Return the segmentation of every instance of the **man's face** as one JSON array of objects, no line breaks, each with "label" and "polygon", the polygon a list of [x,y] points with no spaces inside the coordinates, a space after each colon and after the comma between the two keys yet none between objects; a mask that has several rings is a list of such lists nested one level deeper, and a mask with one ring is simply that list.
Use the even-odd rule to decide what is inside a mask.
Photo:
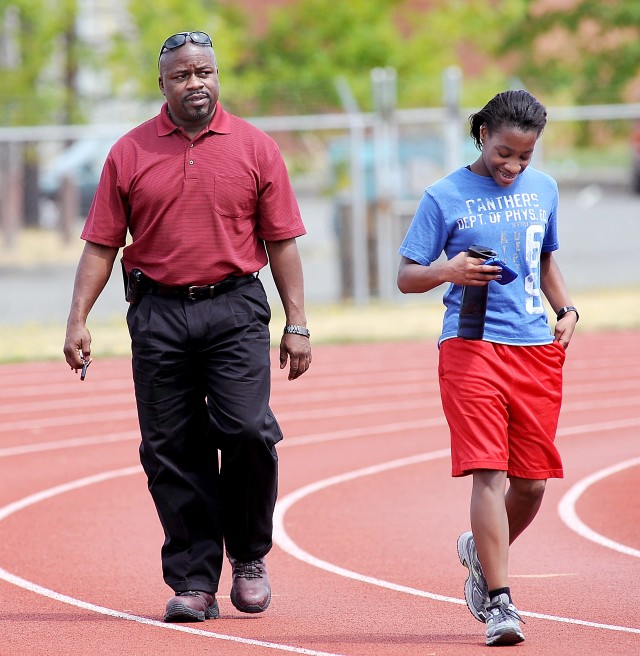
[{"label": "man's face", "polygon": [[168,103],[169,112],[173,122],[187,130],[202,129],[210,120],[214,112],[220,89],[217,66],[212,48],[187,42],[185,45],[163,54],[160,63],[159,86]]}]

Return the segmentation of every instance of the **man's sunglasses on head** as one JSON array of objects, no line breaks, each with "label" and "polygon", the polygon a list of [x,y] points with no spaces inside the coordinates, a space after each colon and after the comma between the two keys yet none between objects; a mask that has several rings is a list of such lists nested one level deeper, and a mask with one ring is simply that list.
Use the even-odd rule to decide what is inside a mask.
[{"label": "man's sunglasses on head", "polygon": [[183,32],[177,33],[167,38],[162,47],[159,54],[159,59],[165,51],[170,51],[181,47],[189,40],[197,45],[212,47],[211,37],[207,33],[199,31],[192,32]]}]

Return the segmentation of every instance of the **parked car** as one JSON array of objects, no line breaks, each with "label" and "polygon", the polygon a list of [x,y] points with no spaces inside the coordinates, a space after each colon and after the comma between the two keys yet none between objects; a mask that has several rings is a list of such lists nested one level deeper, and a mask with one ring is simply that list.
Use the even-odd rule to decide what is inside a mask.
[{"label": "parked car", "polygon": [[77,141],[63,151],[41,170],[39,179],[40,195],[46,199],[56,201],[65,178],[69,179],[77,188],[79,196],[79,211],[82,218],[87,215],[100,177],[101,171],[109,151],[116,139],[100,137]]}]

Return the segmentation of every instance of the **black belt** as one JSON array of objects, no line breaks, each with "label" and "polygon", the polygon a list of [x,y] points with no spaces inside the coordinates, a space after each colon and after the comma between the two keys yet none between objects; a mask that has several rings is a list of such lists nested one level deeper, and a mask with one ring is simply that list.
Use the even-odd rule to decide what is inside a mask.
[{"label": "black belt", "polygon": [[218,283],[205,285],[173,286],[166,285],[153,281],[149,281],[146,291],[148,293],[160,296],[169,296],[183,298],[194,301],[204,299],[209,299],[238,287],[251,281],[256,279],[256,274],[249,274],[240,276],[227,278]]}]

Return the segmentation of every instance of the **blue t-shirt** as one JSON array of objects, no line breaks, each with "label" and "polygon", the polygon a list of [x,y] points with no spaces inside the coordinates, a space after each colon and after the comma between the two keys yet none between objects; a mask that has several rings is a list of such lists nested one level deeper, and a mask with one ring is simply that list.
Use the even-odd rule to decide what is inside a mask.
[{"label": "blue t-shirt", "polygon": [[[515,345],[536,345],[552,343],[553,337],[546,317],[540,286],[540,253],[558,250],[557,224],[558,192],[556,180],[529,165],[508,188],[502,188],[490,177],[480,176],[463,167],[431,185],[425,191],[399,252],[406,258],[426,266],[436,261],[444,251],[448,260],[475,244],[494,249],[502,260],[518,273],[518,278],[509,284],[501,285],[495,281],[489,283],[484,339],[492,342]],[[457,336],[458,317],[463,286],[451,284],[443,297],[446,310],[439,342]]]}]

